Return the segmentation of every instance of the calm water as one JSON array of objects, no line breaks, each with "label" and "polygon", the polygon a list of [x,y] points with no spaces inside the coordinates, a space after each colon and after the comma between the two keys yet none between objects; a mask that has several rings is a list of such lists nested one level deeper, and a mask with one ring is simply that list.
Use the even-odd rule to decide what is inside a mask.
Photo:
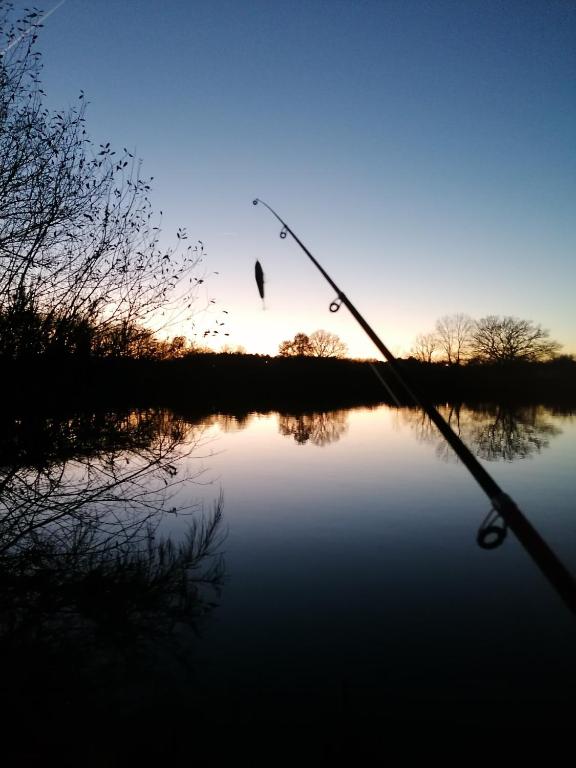
[{"label": "calm water", "polygon": [[[480,549],[475,538],[490,508],[487,498],[418,412],[384,407],[295,416],[275,414],[253,415],[241,422],[217,417],[207,426],[203,480],[215,483],[192,491],[207,499],[219,487],[224,494],[226,580],[220,605],[207,624],[197,654],[203,685],[222,688],[222,695],[245,713],[284,706],[287,698],[313,713],[339,707],[353,713],[396,705],[412,712],[435,706],[498,702],[535,715],[549,713],[549,706],[574,701],[576,621],[511,532],[497,549]],[[576,417],[541,408],[456,410],[445,407],[443,413],[570,569],[576,569]]]},{"label": "calm water", "polygon": [[[507,726],[569,725],[574,712],[576,669],[576,620],[511,532],[493,549],[480,548],[476,537],[491,508],[487,498],[418,411],[383,407],[321,413],[214,416],[200,421],[167,411],[82,416],[65,422],[17,423],[12,437],[1,440],[2,489],[0,634],[4,699],[11,702],[12,729],[37,716],[43,742],[71,737],[60,725],[68,721],[84,743],[88,722],[107,716],[107,735],[93,744],[95,763],[106,766],[106,738],[134,738],[126,724],[172,733],[184,756],[187,733],[240,725],[242,732],[280,724],[312,729],[330,744],[354,724],[388,736],[398,726],[459,724],[477,728],[504,716]],[[576,415],[543,407],[458,409],[446,406],[442,412],[571,571],[576,571]],[[165,535],[183,543],[192,523],[207,519],[222,494],[222,515],[212,542],[216,557],[195,544],[196,567],[187,586],[179,581],[169,553],[154,549]],[[146,517],[152,526],[146,540],[141,523]],[[138,562],[130,557],[131,546],[140,552]]]}]

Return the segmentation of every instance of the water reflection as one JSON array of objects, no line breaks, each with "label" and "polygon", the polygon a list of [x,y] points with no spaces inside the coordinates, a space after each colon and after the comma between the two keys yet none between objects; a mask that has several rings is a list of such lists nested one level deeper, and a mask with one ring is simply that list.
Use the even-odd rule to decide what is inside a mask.
[{"label": "water reflection", "polygon": [[253,421],[255,413],[246,413],[228,414],[218,413],[201,419],[201,423],[205,426],[211,426],[216,425],[223,433],[230,433],[242,431],[248,428]]},{"label": "water reflection", "polygon": [[[498,404],[472,408],[461,405],[443,406],[438,409],[452,428],[462,439],[475,455],[488,461],[511,461],[528,457],[541,451],[549,446],[550,439],[561,434],[561,430],[550,420],[550,414],[544,406],[514,406],[506,404]],[[439,457],[448,461],[456,459],[452,451],[425,413],[416,409],[405,408],[398,411],[402,420],[414,429],[419,440],[434,444]]]},{"label": "water reflection", "polygon": [[182,475],[177,466],[184,457],[200,450],[204,429],[186,424],[167,411],[158,410],[116,414],[95,414],[63,420],[51,419],[17,420],[12,429],[4,429],[0,449],[0,553],[19,547],[41,532],[68,541],[78,522],[101,535],[121,535],[136,538],[148,527],[158,525],[162,516],[178,511],[170,503],[179,485],[194,478]]},{"label": "water reflection", "polygon": [[502,545],[508,533],[508,525],[502,516],[496,510],[491,509],[478,530],[476,540],[478,545],[483,549],[494,549]]},{"label": "water reflection", "polygon": [[292,436],[300,446],[309,442],[318,446],[325,446],[338,441],[348,430],[348,421],[347,417],[348,411],[344,410],[337,410],[333,411],[315,412],[296,414],[278,414],[278,430],[282,436]]},{"label": "water reflection", "polygon": [[[487,460],[501,460],[510,461],[520,458],[526,458],[535,453],[539,453],[549,446],[550,438],[561,434],[561,430],[551,422],[545,409],[539,406],[517,408],[497,406],[488,412],[470,411],[465,422],[464,432],[474,447],[478,456]],[[462,417],[458,414],[459,422]]]},{"label": "water reflection", "polygon": [[[64,419],[21,419],[3,431],[0,449],[0,662],[3,696],[11,701],[11,719],[16,730],[20,722],[41,719],[49,731],[59,717],[79,718],[78,707],[86,718],[116,705],[138,712],[166,686],[172,690],[189,677],[189,644],[217,602],[225,571],[220,553],[222,510],[221,498],[209,514],[194,506],[179,507],[175,499],[180,486],[196,478],[181,473],[180,463],[202,446],[203,430],[186,424],[168,412],[162,410],[88,415]],[[164,516],[187,514],[187,533],[176,543],[159,535],[158,527]]]},{"label": "water reflection", "polygon": [[[4,526],[0,526],[0,668],[4,697],[12,709],[4,724],[9,736],[22,724],[18,749],[27,741],[32,722],[37,741],[80,736],[92,754],[99,744],[105,752],[111,728],[123,729],[131,749],[180,742],[187,761],[200,740],[214,750],[205,725],[229,731],[235,723],[248,734],[265,718],[290,725],[306,708],[314,728],[320,711],[332,729],[345,732],[351,719],[366,716],[379,727],[385,717],[412,725],[414,712],[438,716],[439,726],[452,721],[441,702],[453,697],[456,715],[479,701],[483,711],[502,695],[508,715],[508,692],[524,684],[531,696],[571,677],[574,639],[548,590],[514,540],[514,528],[492,513],[484,520],[473,492],[463,506],[451,480],[460,474],[431,460],[429,450],[417,450],[410,429],[393,430],[399,411],[386,408],[297,415],[211,416],[202,421],[216,438],[211,469],[221,477],[230,503],[232,534],[225,544],[232,577],[215,616],[224,574],[219,547],[221,508],[203,516],[190,511],[191,531],[181,545],[161,543],[156,522],[177,507],[187,440],[198,455],[206,429],[164,411],[98,415],[64,420],[24,420],[0,436],[0,482],[5,489]],[[554,495],[554,515],[549,514],[550,486],[531,494],[530,516],[538,526],[547,519],[569,540],[572,516],[570,484]],[[462,407],[450,415],[452,425],[489,426],[496,422],[497,407],[475,414]],[[573,483],[574,442],[570,451],[554,451],[554,483],[562,472]],[[518,464],[508,477],[544,476],[545,457],[529,466]],[[335,450],[316,450],[315,445],[335,445],[325,435],[343,438]],[[542,408],[535,425],[549,423],[548,412]],[[110,765],[107,754],[94,756],[94,764]],[[161,754],[161,764],[177,761]]]}]

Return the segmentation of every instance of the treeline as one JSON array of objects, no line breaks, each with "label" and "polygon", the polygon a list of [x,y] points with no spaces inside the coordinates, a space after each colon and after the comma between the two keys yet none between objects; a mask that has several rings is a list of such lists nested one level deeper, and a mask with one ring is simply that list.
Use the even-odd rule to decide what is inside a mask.
[{"label": "treeline", "polygon": [[490,315],[477,320],[461,313],[440,317],[433,331],[418,335],[410,355],[419,361],[428,363],[441,362],[451,365],[459,365],[467,363],[491,363],[542,362],[555,359],[560,352],[561,346],[558,342],[551,339],[548,331],[531,321],[509,316]]},{"label": "treeline", "polygon": [[32,360],[73,358],[80,359],[124,358],[165,360],[180,357],[195,349],[184,336],[176,336],[167,340],[161,340],[148,328],[125,319],[102,322],[90,317],[76,316],[53,309],[42,312],[36,308],[31,297],[23,292],[18,299],[14,300],[0,312],[0,358],[3,362]]},{"label": "treeline", "polygon": [[[175,407],[202,415],[221,412],[335,408],[382,403],[409,405],[414,403],[396,380],[388,363],[331,358],[290,357],[238,354],[197,353],[169,360],[114,358],[100,359],[62,359],[56,365],[48,359],[14,362],[5,368],[5,375],[0,381],[0,391],[13,412],[28,411],[33,408],[138,407]],[[506,365],[453,365],[421,363],[413,359],[398,361],[407,377],[427,399],[437,402],[458,402],[481,403],[504,400],[516,402],[576,403],[576,362],[566,357],[545,363],[513,363]]]}]

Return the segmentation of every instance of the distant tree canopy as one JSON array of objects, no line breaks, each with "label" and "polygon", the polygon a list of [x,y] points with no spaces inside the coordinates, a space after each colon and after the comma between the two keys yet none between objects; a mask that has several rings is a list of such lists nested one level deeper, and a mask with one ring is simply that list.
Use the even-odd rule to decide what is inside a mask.
[{"label": "distant tree canopy", "polygon": [[301,356],[331,358],[339,358],[344,357],[347,353],[347,346],[337,335],[324,330],[318,330],[309,335],[300,332],[296,334],[292,340],[283,341],[279,346],[279,354],[282,356]]},{"label": "distant tree canopy", "polygon": [[437,345],[442,352],[446,361],[450,364],[459,364],[467,359],[470,353],[472,333],[474,328],[474,321],[468,316],[462,313],[458,313],[450,316],[443,316],[437,320],[435,330],[435,337],[437,341]]},{"label": "distant tree canopy", "polygon": [[554,359],[562,347],[559,343],[549,338],[549,332],[531,321],[509,316],[489,315],[476,321],[464,314],[456,314],[451,316],[444,316],[437,321],[435,331],[431,333],[421,334],[416,338],[411,355],[424,362],[444,362],[450,364],[459,364],[470,361],[483,362],[512,362],[521,361],[536,362]]},{"label": "distant tree canopy", "polygon": [[437,336],[432,333],[427,333],[425,334],[419,334],[416,338],[411,353],[412,356],[421,362],[429,363],[433,362],[434,356],[439,348],[439,342]]},{"label": "distant tree canopy", "polygon": [[35,44],[40,25],[38,12],[26,11],[22,19],[12,19],[12,4],[0,0],[0,354],[12,358],[55,352],[98,354],[111,346],[127,355],[134,336],[142,335],[142,326],[166,318],[177,307],[182,321],[190,316],[197,286],[204,281],[192,275],[203,256],[201,245],[186,246],[187,233],[181,228],[176,234],[178,248],[161,248],[158,223],[154,219],[149,198],[150,182],[141,177],[140,164],[127,149],[117,154],[108,143],[96,145],[86,135],[83,93],[74,107],[53,113],[43,106],[43,94],[39,77],[41,66]]},{"label": "distant tree canopy", "polygon": [[549,332],[533,322],[508,316],[504,317],[490,315],[479,320],[475,324],[471,334],[471,346],[474,357],[484,361],[497,362],[524,361],[532,362],[549,360],[555,357],[561,349],[561,344],[549,338]]},{"label": "distant tree canopy", "polygon": [[282,356],[309,356],[312,354],[309,336],[304,333],[297,333],[293,339],[283,341],[279,346],[279,354]]}]

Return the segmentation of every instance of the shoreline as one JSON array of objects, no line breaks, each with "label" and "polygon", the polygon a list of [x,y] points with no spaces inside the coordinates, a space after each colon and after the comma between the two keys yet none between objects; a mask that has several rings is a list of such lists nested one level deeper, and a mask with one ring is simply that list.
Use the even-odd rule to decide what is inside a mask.
[{"label": "shoreline", "polygon": [[[0,387],[6,404],[15,414],[24,410],[174,407],[207,414],[216,412],[290,410],[312,411],[366,405],[395,404],[374,372],[372,365],[392,388],[401,405],[414,404],[401,390],[387,364],[343,359],[289,358],[248,355],[210,354],[165,361],[116,359],[96,360],[43,360],[14,363],[0,363]],[[520,363],[501,366],[483,365],[449,366],[404,360],[400,362],[415,387],[433,404],[448,402],[473,403],[501,402],[550,404],[576,408],[576,363],[569,361],[546,363]]]}]

